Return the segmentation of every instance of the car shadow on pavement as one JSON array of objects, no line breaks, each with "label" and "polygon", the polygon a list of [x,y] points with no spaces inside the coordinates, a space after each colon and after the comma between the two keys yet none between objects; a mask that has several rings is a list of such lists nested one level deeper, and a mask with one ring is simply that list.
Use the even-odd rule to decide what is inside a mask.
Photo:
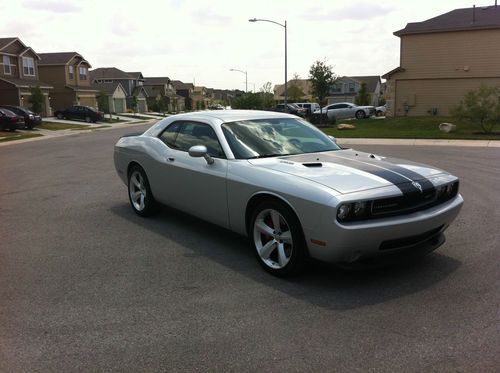
[{"label": "car shadow on pavement", "polygon": [[112,213],[157,235],[163,236],[167,240],[171,240],[189,250],[184,256],[193,258],[202,256],[264,285],[273,288],[290,296],[331,310],[347,310],[382,303],[418,292],[436,285],[458,269],[462,262],[436,251],[420,259],[397,261],[388,267],[356,267],[348,268],[326,263],[312,261],[305,272],[297,277],[282,279],[270,275],[261,268],[254,256],[253,250],[249,239],[225,229],[169,207],[162,207],[161,211],[153,217],[145,219],[137,216],[128,205],[122,204],[110,207]]}]

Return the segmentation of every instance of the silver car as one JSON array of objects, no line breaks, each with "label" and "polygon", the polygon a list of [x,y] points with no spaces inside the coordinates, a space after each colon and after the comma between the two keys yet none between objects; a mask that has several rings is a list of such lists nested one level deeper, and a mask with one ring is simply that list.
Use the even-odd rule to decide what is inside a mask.
[{"label": "silver car", "polygon": [[119,176],[127,186],[131,207],[140,216],[152,215],[159,203],[171,206],[251,238],[258,261],[270,273],[281,277],[301,272],[308,257],[331,262],[351,262],[377,256],[406,252],[430,252],[443,244],[445,230],[458,214],[463,202],[458,190],[459,182],[456,177],[439,169],[411,162],[340,148],[333,140],[301,118],[288,114],[271,112],[227,110],[198,112],[171,116],[158,122],[143,134],[121,137],[114,148],[115,166]]},{"label": "silver car", "polygon": [[327,113],[328,119],[343,119],[352,118],[363,119],[371,116],[375,114],[375,108],[372,106],[358,106],[352,103],[346,102],[341,102],[328,105],[324,107],[320,110],[315,111],[315,114],[323,113]]}]

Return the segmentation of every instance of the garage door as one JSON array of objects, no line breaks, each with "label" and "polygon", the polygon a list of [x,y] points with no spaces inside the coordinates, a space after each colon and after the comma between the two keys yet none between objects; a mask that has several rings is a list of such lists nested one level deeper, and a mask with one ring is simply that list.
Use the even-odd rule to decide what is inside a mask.
[{"label": "garage door", "polygon": [[126,111],[125,108],[125,100],[123,99],[114,99],[114,109],[116,113],[123,113]]},{"label": "garage door", "polygon": [[141,112],[146,112],[146,101],[143,99],[139,99],[138,102],[138,111]]},{"label": "garage door", "polygon": [[85,106],[95,107],[96,106],[96,102],[95,97],[82,97],[81,95],[79,102],[80,100],[80,105]]}]

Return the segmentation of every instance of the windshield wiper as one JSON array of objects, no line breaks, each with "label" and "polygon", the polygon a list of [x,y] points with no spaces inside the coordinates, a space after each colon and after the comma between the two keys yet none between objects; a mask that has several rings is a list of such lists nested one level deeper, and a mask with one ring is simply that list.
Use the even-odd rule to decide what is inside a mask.
[{"label": "windshield wiper", "polygon": [[259,155],[247,158],[250,159],[267,158],[272,157],[283,156],[287,156],[292,154],[287,154],[275,153],[273,154],[267,154]]}]

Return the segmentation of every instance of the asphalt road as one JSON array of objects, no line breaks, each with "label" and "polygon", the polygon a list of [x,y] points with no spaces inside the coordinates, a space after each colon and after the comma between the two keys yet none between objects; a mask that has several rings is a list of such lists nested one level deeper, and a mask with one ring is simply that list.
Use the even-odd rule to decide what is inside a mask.
[{"label": "asphalt road", "polygon": [[459,218],[447,232],[447,243],[436,252],[418,262],[373,270],[348,270],[316,263],[301,277],[291,280],[277,279],[265,273],[256,262],[247,239],[168,208],[152,219],[136,217],[128,204],[126,189],[115,173],[112,158],[113,144],[122,132],[136,132],[137,127],[84,134],[0,147],[0,372],[33,371],[214,371],[344,371],[348,372],[393,371],[417,372],[440,371],[492,372],[500,368],[500,149],[408,146],[359,146],[362,150],[408,158],[438,166],[459,176],[465,203]]}]

